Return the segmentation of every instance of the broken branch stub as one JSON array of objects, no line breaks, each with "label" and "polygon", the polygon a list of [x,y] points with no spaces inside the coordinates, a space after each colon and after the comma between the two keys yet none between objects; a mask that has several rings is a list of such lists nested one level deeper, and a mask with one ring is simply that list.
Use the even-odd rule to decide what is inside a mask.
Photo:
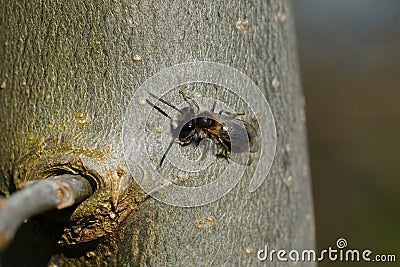
[{"label": "broken branch stub", "polygon": [[38,181],[26,183],[25,187],[21,190],[14,193],[8,198],[0,198],[0,251],[4,250],[9,243],[13,238],[17,230],[24,220],[52,209],[64,209],[82,201],[89,197],[92,193],[92,188],[88,180],[78,175],[63,174]]}]

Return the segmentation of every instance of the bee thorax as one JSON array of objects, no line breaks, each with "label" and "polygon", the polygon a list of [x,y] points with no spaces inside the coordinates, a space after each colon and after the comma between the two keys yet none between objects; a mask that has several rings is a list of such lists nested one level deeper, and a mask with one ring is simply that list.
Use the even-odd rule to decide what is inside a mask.
[{"label": "bee thorax", "polygon": [[202,139],[206,138],[210,137],[209,136],[208,132],[204,131],[205,130],[202,130],[198,131],[198,138]]}]

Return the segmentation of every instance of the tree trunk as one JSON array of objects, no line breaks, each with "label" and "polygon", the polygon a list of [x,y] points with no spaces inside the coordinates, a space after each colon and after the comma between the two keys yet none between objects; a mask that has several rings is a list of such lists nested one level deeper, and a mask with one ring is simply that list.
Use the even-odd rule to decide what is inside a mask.
[{"label": "tree trunk", "polygon": [[[292,15],[287,1],[217,1],[197,3],[190,1],[119,2],[30,1],[24,2],[3,0],[1,14],[0,45],[0,118],[1,169],[0,192],[6,196],[14,192],[23,181],[39,179],[58,174],[71,173],[87,177],[96,192],[80,205],[61,214],[54,212],[30,220],[18,232],[14,242],[1,256],[2,266],[44,266],[51,264],[70,266],[102,265],[127,266],[253,266],[259,264],[256,253],[267,245],[269,249],[314,249],[314,225],[306,140],[304,102],[299,79]],[[249,193],[248,188],[251,176],[247,173],[230,192],[218,200],[203,206],[186,208],[165,204],[153,198],[145,198],[133,178],[137,178],[125,161],[122,132],[131,100],[135,92],[149,77],[166,68],[177,64],[196,61],[211,61],[228,65],[247,75],[262,91],[269,103],[274,116],[277,136],[275,158],[267,178],[255,192]],[[272,265],[288,264],[274,260]],[[200,175],[198,179],[205,181],[207,177]],[[309,261],[299,265],[309,266]],[[256,110],[261,114],[267,110]],[[134,116],[145,116],[140,112]]]}]

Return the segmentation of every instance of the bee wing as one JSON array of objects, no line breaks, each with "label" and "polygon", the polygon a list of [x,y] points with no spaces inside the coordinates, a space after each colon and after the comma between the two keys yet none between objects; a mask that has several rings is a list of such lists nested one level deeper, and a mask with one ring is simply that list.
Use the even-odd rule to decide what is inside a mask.
[{"label": "bee wing", "polygon": [[230,157],[233,161],[243,165],[251,165],[253,156],[251,153],[258,151],[258,143],[257,132],[255,128],[248,123],[242,120],[235,118],[224,116],[223,121],[223,129],[224,129],[220,135],[222,142],[230,148]]},{"label": "bee wing", "polygon": [[[231,116],[221,115],[222,123],[226,128],[228,133],[227,134],[231,137],[224,137],[230,139],[232,144],[234,144],[234,148],[239,149],[236,153],[241,150],[253,153],[259,151],[259,140],[256,128],[247,122],[243,120]],[[232,149],[233,153],[235,153],[235,149]],[[242,143],[246,140],[247,142]]]}]

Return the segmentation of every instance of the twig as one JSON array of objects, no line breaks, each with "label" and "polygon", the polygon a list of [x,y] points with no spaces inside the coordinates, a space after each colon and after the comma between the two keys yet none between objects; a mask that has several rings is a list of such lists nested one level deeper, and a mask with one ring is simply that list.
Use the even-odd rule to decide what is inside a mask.
[{"label": "twig", "polygon": [[92,189],[90,183],[81,176],[65,174],[37,181],[31,181],[26,183],[24,189],[16,192],[8,198],[0,198],[0,252],[5,249],[14,236],[18,228],[26,219],[52,209],[61,209],[69,207],[84,200],[92,194]]}]

